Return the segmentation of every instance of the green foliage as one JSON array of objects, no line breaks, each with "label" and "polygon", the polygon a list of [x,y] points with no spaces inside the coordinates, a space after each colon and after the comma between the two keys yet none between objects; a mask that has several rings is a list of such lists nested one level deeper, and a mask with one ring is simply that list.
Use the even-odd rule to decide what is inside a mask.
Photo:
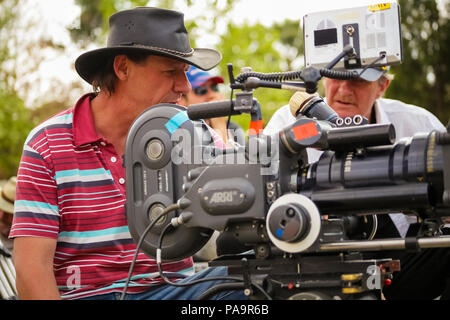
[{"label": "green foliage", "polygon": [[276,30],[279,34],[279,41],[286,49],[283,55],[289,70],[294,70],[293,61],[304,55],[304,48],[303,33],[302,29],[298,20],[290,20],[288,19],[281,23],[276,23],[270,28]]},{"label": "green foliage", "polygon": [[395,78],[387,92],[386,96],[424,107],[436,115],[445,125],[450,117],[450,74],[449,60],[450,52],[450,22],[448,18],[450,11],[450,3],[446,2],[446,14],[440,13],[435,0],[398,0],[401,8],[403,48],[403,64],[391,68]]},{"label": "green foliage", "polygon": [[0,91],[10,90],[12,87],[12,83],[16,77],[10,67],[8,69],[6,66],[7,63],[14,61],[15,56],[12,55],[10,46],[12,41],[14,41],[14,37],[11,36],[11,32],[14,28],[15,19],[16,19],[18,12],[17,5],[18,7],[18,0],[1,0],[0,3]]},{"label": "green foliage", "polygon": [[[237,25],[230,23],[227,29],[227,33],[221,36],[220,42],[216,49],[222,53],[223,58],[218,68],[224,76],[227,74],[227,64],[232,63],[234,71],[234,76],[238,75],[243,67],[251,67],[252,71],[268,73],[269,72],[279,72],[281,59],[280,53],[274,47],[275,42],[279,37],[279,31],[259,24],[250,26],[246,22],[242,25]],[[286,92],[279,92],[274,90],[261,88],[253,92],[254,96],[259,102],[262,108],[263,115],[263,119],[267,121],[275,109],[289,99],[286,95]],[[248,128],[249,116],[246,115],[233,117],[233,121],[239,123],[246,131]]]},{"label": "green foliage", "polygon": [[14,94],[0,91],[0,155],[0,178],[6,178],[12,175],[16,175],[20,158],[22,151],[24,142],[29,132],[32,128],[33,124],[30,120],[30,111],[24,106],[24,102]]},{"label": "green foliage", "polygon": [[18,94],[14,89],[14,80],[17,78],[13,68],[10,67],[13,63],[16,57],[12,54],[10,46],[14,39],[12,30],[14,30],[18,11],[17,9],[18,5],[18,0],[2,0],[0,3],[0,156],[0,179],[4,179],[17,174],[17,170],[24,142],[28,133],[32,127],[29,110],[25,108],[23,100],[19,98]]}]

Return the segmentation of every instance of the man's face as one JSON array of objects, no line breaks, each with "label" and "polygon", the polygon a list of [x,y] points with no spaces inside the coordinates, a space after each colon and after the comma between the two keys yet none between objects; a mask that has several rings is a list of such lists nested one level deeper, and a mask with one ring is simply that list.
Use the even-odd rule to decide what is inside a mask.
[{"label": "man's face", "polygon": [[190,85],[185,73],[190,65],[173,59],[160,56],[151,55],[145,61],[138,63],[134,63],[126,57],[126,68],[122,69],[126,71],[126,82],[122,89],[122,93],[131,104],[136,108],[138,113],[147,107],[161,103],[168,103],[177,104],[183,94],[187,94],[190,89]]},{"label": "man's face", "polygon": [[187,95],[187,100],[189,104],[194,104],[214,101],[223,100],[224,98],[222,94],[218,90],[217,84],[211,80],[207,80],[203,85],[189,91]]},{"label": "man's face", "polygon": [[358,114],[370,119],[371,109],[376,99],[380,98],[387,88],[390,80],[384,79],[378,81],[370,82],[363,80],[339,80],[324,78],[325,95],[328,103],[338,114],[341,118],[349,116],[353,116]]}]

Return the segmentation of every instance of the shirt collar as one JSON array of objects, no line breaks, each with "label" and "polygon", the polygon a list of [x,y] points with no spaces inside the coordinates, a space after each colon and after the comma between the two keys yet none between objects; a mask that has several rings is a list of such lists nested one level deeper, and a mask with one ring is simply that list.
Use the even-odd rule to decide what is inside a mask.
[{"label": "shirt collar", "polygon": [[376,118],[376,123],[381,124],[391,123],[386,113],[382,107],[381,106],[382,101],[379,99],[377,99],[374,103],[375,112]]},{"label": "shirt collar", "polygon": [[90,106],[91,106],[90,100],[95,97],[96,93],[90,93],[82,96],[77,102],[74,108],[73,113],[73,133],[74,143],[75,147],[79,147],[88,144],[101,140],[101,137],[97,133],[95,129],[93,117]]}]

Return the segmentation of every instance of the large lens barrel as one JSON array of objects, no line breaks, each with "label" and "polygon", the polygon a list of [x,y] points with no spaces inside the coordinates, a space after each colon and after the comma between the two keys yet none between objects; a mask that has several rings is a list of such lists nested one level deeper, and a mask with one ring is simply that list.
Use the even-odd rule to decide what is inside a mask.
[{"label": "large lens barrel", "polygon": [[444,189],[444,147],[449,147],[435,142],[438,132],[433,132],[429,134],[419,134],[411,138],[401,140],[393,145],[370,147],[351,152],[337,152],[327,151],[323,153],[319,161],[299,169],[297,173],[297,190],[292,190],[309,196],[319,208],[321,212],[330,214],[355,213],[355,211],[392,209],[425,208],[441,203]]}]

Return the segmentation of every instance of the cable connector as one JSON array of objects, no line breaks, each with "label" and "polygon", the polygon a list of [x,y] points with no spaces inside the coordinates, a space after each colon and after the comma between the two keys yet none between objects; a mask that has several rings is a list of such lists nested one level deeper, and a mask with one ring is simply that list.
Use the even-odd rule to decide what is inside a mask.
[{"label": "cable connector", "polygon": [[161,254],[161,250],[162,249],[158,248],[156,250],[156,259],[157,263],[162,263]]},{"label": "cable connector", "polygon": [[182,212],[179,217],[175,217],[171,219],[171,223],[173,227],[177,227],[187,222],[193,217],[193,213],[191,212]]},{"label": "cable connector", "polygon": [[177,204],[179,208],[179,209],[183,210],[190,206],[192,202],[192,201],[186,198],[180,198],[177,202]]}]

